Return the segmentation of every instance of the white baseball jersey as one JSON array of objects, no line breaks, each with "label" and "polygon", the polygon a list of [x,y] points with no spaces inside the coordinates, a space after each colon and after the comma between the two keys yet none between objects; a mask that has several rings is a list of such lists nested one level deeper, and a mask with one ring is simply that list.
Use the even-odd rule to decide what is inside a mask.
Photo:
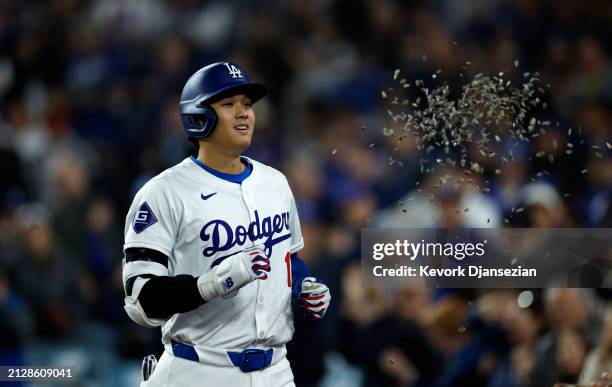
[{"label": "white baseball jersey", "polygon": [[157,250],[169,257],[168,269],[159,263],[138,261],[124,265],[124,280],[137,273],[173,276],[183,274],[199,276],[229,256],[255,245],[263,245],[270,260],[271,269],[267,280],[254,281],[241,288],[236,296],[229,299],[217,298],[189,312],[174,315],[162,325],[163,342],[168,345],[171,340],[191,344],[197,349],[201,358],[211,355],[198,351],[205,348],[222,355],[225,350],[274,347],[282,346],[291,339],[294,330],[291,306],[290,255],[304,247],[295,201],[285,176],[277,170],[248,158],[242,158],[252,165],[252,173],[240,184],[228,181],[206,170],[197,159],[190,157],[152,179],[136,194],[126,219],[124,248],[141,247]]}]

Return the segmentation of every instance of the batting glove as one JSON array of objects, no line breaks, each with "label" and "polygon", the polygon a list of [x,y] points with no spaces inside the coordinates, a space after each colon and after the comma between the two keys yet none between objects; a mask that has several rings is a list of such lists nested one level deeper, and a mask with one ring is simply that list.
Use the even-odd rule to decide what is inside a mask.
[{"label": "batting glove", "polygon": [[260,247],[252,247],[225,259],[221,263],[199,277],[197,281],[198,289],[203,299],[208,302],[217,297],[230,298],[237,294],[238,290],[247,284],[258,279],[266,280],[271,269],[269,259]]},{"label": "batting glove", "polygon": [[298,297],[298,302],[303,311],[313,319],[320,319],[325,315],[326,311],[330,304],[331,298],[330,290],[325,284],[318,282],[315,277],[305,277],[301,284],[301,291]]},{"label": "batting glove", "polygon": [[257,277],[257,279],[266,280],[268,277],[267,273],[271,270],[270,264],[270,260],[265,254],[263,250],[258,246],[244,250],[243,253],[250,255],[251,259],[251,268],[253,272]]},{"label": "batting glove", "polygon": [[152,355],[147,355],[143,360],[141,370],[141,380],[146,382],[150,377],[157,365],[157,360],[155,356],[156,355],[150,354]]}]

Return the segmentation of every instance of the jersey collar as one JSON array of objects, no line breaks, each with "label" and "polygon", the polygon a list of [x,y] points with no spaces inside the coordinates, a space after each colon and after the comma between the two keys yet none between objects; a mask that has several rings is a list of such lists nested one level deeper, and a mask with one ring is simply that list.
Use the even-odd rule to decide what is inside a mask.
[{"label": "jersey collar", "polygon": [[241,161],[246,162],[247,166],[244,171],[238,174],[230,174],[221,172],[214,169],[206,165],[201,161],[193,156],[189,156],[191,160],[207,172],[221,179],[232,183],[241,184],[246,178],[250,176],[253,170],[253,165],[247,157],[241,157]]}]

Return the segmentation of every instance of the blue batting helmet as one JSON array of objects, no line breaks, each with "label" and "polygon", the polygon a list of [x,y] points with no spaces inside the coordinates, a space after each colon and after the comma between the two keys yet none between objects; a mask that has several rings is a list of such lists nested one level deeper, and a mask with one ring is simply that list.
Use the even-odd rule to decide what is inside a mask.
[{"label": "blue batting helmet", "polygon": [[210,104],[226,96],[238,94],[245,94],[251,98],[253,104],[267,94],[267,89],[264,85],[250,82],[246,73],[239,65],[229,62],[217,62],[202,68],[192,75],[187,81],[182,92],[179,106],[182,123],[190,141],[195,142],[199,139],[208,137],[216,126],[217,116]]}]

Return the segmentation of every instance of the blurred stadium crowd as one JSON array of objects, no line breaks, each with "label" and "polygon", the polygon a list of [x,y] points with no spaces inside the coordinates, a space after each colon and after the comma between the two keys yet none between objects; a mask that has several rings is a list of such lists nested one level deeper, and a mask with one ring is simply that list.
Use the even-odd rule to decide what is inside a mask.
[{"label": "blurred stadium crowd", "polygon": [[[177,109],[180,89],[190,74],[207,63],[225,59],[240,63],[254,79],[269,85],[270,96],[256,105],[257,121],[254,144],[247,154],[286,173],[297,199],[306,245],[301,255],[332,290],[334,301],[324,321],[315,323],[296,317],[296,334],[289,353],[298,386],[438,386],[543,387],[560,381],[595,380],[602,370],[612,370],[612,319],[606,317],[607,291],[590,289],[533,290],[534,300],[528,308],[518,307],[516,290],[448,290],[404,289],[393,293],[360,287],[359,238],[361,227],[612,227],[612,158],[610,154],[612,111],[612,3],[599,1],[461,0],[410,1],[376,0],[209,1],[193,0],[62,0],[25,2],[9,0],[0,3],[0,364],[77,365],[82,371],[81,385],[136,385],[140,358],[148,352],[160,353],[159,332],[138,327],[125,316],[120,272],[124,218],[134,194],[145,181],[195,151],[185,139]],[[547,110],[536,113],[556,124],[545,136],[516,150],[514,163],[475,157],[486,170],[474,176],[489,192],[466,189],[434,190],[440,172],[423,174],[418,160],[426,156],[408,141],[383,135],[382,127],[391,125],[380,91],[392,86],[395,68],[404,78],[444,81],[458,89],[477,72],[499,73],[520,83],[523,72],[539,71],[548,89]],[[533,156],[538,150],[554,155],[554,162]],[[446,169],[443,173],[460,176],[463,170]]]}]

